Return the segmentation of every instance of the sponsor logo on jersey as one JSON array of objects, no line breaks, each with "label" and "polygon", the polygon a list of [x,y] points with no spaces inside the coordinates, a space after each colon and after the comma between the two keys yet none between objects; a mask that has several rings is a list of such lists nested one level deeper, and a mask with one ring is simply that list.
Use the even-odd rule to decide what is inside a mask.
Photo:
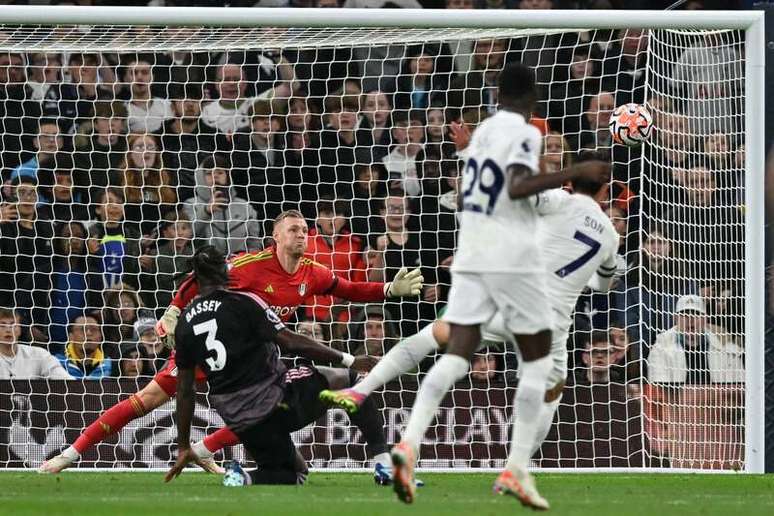
[{"label": "sponsor logo on jersey", "polygon": [[268,284],[264,290],[265,293],[270,293],[268,294],[274,293],[274,290],[272,285],[270,283],[269,286]]},{"label": "sponsor logo on jersey", "polygon": [[306,287],[307,289],[306,283],[301,283],[298,290],[300,296],[304,296],[306,292]]},{"label": "sponsor logo on jersey", "polygon": [[286,306],[270,306],[271,310],[282,319],[285,320],[297,310],[297,306],[288,307]]}]

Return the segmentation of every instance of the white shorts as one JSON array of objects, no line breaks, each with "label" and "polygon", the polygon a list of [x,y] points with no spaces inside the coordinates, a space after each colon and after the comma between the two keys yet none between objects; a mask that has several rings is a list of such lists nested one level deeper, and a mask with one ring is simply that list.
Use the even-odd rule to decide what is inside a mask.
[{"label": "white shorts", "polygon": [[511,334],[532,335],[551,328],[553,321],[552,311],[547,299],[544,273],[478,273],[458,272],[452,274],[452,282],[447,306],[442,320],[459,325],[480,325],[485,326],[499,313],[503,320],[502,326]]},{"label": "white shorts", "polygon": [[[569,328],[563,324],[563,329],[552,329],[552,338],[550,351],[550,355],[552,359],[552,368],[548,378],[547,390],[552,388],[560,382],[566,382],[568,357],[567,344],[569,333]],[[507,342],[512,344],[521,364],[521,356],[517,345],[514,340],[512,333],[508,332],[503,319],[499,311],[486,326],[482,328],[482,340],[500,342]]]}]

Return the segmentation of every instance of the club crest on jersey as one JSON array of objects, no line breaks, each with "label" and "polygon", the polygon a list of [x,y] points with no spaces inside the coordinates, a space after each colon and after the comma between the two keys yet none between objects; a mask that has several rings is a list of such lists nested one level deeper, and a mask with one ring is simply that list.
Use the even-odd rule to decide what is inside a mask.
[{"label": "club crest on jersey", "polygon": [[306,290],[307,288],[306,283],[301,283],[299,286],[298,291],[300,296],[304,296],[306,294]]}]

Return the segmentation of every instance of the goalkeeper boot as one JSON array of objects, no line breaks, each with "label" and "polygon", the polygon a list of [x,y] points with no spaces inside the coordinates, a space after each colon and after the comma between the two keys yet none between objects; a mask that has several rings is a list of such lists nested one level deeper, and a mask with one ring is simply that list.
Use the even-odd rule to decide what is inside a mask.
[{"label": "goalkeeper boot", "polygon": [[204,445],[202,440],[192,446],[193,453],[197,458],[194,462],[204,470],[209,473],[218,474],[225,474],[225,469],[218,465],[214,458],[214,453],[209,451]]},{"label": "goalkeeper boot", "polygon": [[496,494],[513,496],[519,500],[522,505],[537,510],[548,510],[550,507],[549,503],[540,495],[535,486],[534,478],[528,471],[519,469],[515,473],[507,470],[500,474],[493,486],[493,492]]},{"label": "goalkeeper boot", "polygon": [[413,503],[416,485],[414,478],[414,470],[416,459],[416,454],[409,443],[402,441],[392,448],[391,455],[393,466],[393,488],[400,501],[408,504]]},{"label": "goalkeeper boot", "polygon": [[[391,467],[380,463],[376,463],[374,471],[374,480],[377,485],[385,486],[389,486],[393,484],[393,477]],[[422,487],[425,485],[423,481],[416,478],[414,479],[416,487]]]},{"label": "goalkeeper boot", "polygon": [[247,485],[247,474],[238,461],[232,461],[227,463],[223,480],[223,486],[228,487],[241,487]]},{"label": "goalkeeper boot", "polygon": [[41,474],[58,474],[63,470],[71,466],[75,461],[67,457],[63,454],[60,454],[42,463],[36,471]]},{"label": "goalkeeper boot", "polygon": [[328,408],[340,408],[345,410],[348,414],[352,414],[356,413],[367,396],[357,392],[352,389],[334,390],[326,390],[320,391],[319,398]]}]

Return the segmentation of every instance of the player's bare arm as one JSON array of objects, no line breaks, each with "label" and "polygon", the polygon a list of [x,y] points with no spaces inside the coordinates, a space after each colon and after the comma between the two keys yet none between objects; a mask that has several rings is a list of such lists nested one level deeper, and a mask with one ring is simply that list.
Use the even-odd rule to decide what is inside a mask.
[{"label": "player's bare arm", "polygon": [[583,178],[600,183],[608,183],[610,176],[610,164],[603,161],[586,161],[567,168],[561,172],[553,174],[542,174],[534,175],[530,168],[523,165],[512,165],[507,168],[510,175],[509,194],[511,199],[519,199],[531,196],[546,190],[560,187],[570,181]]},{"label": "player's bare arm", "polygon": [[190,429],[194,411],[195,397],[195,387],[194,385],[195,373],[193,368],[178,368],[177,399],[176,412],[178,431],[178,452],[175,464],[168,472],[165,477],[165,483],[177,477],[188,463],[195,460],[196,458],[191,449],[190,438]]},{"label": "player's bare arm", "polygon": [[287,353],[299,355],[314,361],[325,362],[335,364],[340,364],[361,372],[369,372],[378,361],[375,357],[365,356],[367,355],[353,356],[346,354],[325,346],[308,337],[296,333],[286,329],[282,329],[277,335],[275,341],[282,351]]}]

